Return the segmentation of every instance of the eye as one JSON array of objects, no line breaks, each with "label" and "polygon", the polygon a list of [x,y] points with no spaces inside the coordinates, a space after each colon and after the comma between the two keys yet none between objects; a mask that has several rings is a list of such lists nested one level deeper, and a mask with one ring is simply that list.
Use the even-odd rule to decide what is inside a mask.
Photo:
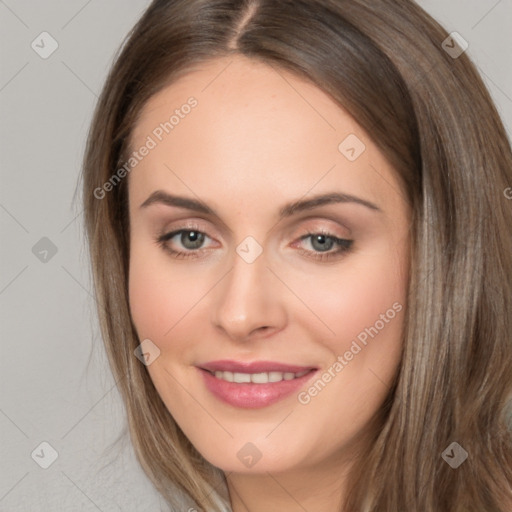
[{"label": "eye", "polygon": [[[353,240],[343,239],[336,237],[336,236],[326,232],[314,233],[310,232],[300,238],[300,241],[309,240],[313,250],[309,250],[299,249],[299,252],[307,257],[324,261],[330,260],[341,256],[352,248]],[[334,247],[335,251],[331,251]]]},{"label": "eye", "polygon": [[[207,234],[194,227],[190,227],[186,229],[182,228],[159,236],[156,241],[163,249],[172,255],[175,259],[199,258],[203,252],[209,250],[202,247],[206,239],[211,239]],[[310,241],[311,249],[298,248],[298,252],[306,257],[322,261],[330,260],[341,257],[344,253],[349,252],[353,244],[353,240],[341,239],[327,232],[310,232],[300,237],[298,244],[302,244],[306,240]],[[172,246],[180,243],[184,250],[176,249]]]},{"label": "eye", "polygon": [[[189,228],[187,229],[180,229],[163,235],[157,238],[156,242],[174,257],[178,259],[194,258],[198,257],[199,253],[205,250],[200,248],[209,236],[195,228]],[[171,242],[175,244],[179,242],[185,251],[173,249]],[[172,242],[174,238],[176,241]]]}]

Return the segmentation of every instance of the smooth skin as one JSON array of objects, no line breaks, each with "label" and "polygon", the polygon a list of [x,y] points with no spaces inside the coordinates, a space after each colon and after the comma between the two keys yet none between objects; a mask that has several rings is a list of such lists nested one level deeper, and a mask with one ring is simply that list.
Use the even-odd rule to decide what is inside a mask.
[{"label": "smooth skin", "polygon": [[[154,95],[145,106],[131,138],[132,149],[140,148],[150,135],[157,143],[129,175],[130,247],[129,295],[131,312],[140,340],[151,339],[161,353],[147,368],[156,389],[180,427],[202,455],[226,474],[233,511],[337,511],[344,492],[344,477],[361,445],[361,436],[371,417],[381,406],[399,366],[410,259],[410,210],[394,170],[357,122],[316,86],[270,65],[238,56],[209,61]],[[304,386],[305,393],[349,349],[360,333],[374,325],[395,304],[402,306],[350,361],[306,404],[300,403],[296,393],[270,406],[254,409],[241,409],[220,401],[208,391],[196,366],[211,360],[272,361],[320,368],[315,377]],[[334,192],[352,195],[377,205],[379,211],[355,202],[325,204],[279,219],[279,210],[286,204]],[[201,201],[216,213],[206,214],[158,202],[141,206],[156,190]],[[192,96],[198,104],[159,142],[153,131]],[[351,133],[364,143],[366,149],[352,162],[338,147]],[[251,264],[242,258],[235,249],[250,235],[263,251]],[[257,463],[248,468],[236,455],[249,442],[262,454]],[[340,247],[329,236],[353,241],[348,251],[335,254]],[[159,236],[181,230],[190,230],[158,244]],[[301,238],[309,233],[327,234],[327,239]],[[188,253],[177,257],[171,250]]]}]

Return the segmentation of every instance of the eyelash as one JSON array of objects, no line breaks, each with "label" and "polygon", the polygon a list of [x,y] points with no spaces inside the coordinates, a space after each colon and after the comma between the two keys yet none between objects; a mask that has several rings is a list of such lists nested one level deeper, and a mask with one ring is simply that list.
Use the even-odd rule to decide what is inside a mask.
[{"label": "eyelash", "polygon": [[[333,252],[317,252],[303,249],[299,249],[300,254],[312,259],[324,262],[340,257],[352,249],[353,240],[341,239],[333,235],[326,231],[322,230],[318,232],[313,232],[309,231],[304,235],[300,237],[300,241],[316,236],[323,236],[333,241],[339,248]],[[204,235],[209,238],[207,234],[193,227],[188,227],[170,232],[157,237],[156,243],[169,253],[176,259],[196,259],[200,257],[196,254],[209,249],[201,249],[182,251],[177,251],[168,247],[167,242],[176,236],[185,233],[195,232],[201,235]]]}]

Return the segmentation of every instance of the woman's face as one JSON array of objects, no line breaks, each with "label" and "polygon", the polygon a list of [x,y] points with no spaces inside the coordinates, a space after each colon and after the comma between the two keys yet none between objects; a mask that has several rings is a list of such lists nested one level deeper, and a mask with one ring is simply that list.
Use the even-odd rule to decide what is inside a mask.
[{"label": "woman's face", "polygon": [[410,212],[392,168],[359,125],[319,89],[287,73],[242,57],[211,61],[153,96],[144,109],[131,139],[135,165],[129,174],[129,201],[131,230],[129,292],[132,317],[147,356],[147,370],[164,403],[190,441],[209,462],[225,471],[243,473],[278,472],[322,465],[325,470],[356,446],[357,437],[383,403],[399,364],[409,264],[409,236]]}]

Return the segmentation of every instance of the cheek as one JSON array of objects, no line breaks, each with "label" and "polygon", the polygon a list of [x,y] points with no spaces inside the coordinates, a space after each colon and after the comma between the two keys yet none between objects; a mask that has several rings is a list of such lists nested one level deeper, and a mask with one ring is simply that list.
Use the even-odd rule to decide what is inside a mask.
[{"label": "cheek", "polygon": [[371,334],[375,335],[375,327],[379,333],[379,340],[399,340],[403,313],[406,298],[407,276],[402,270],[404,266],[403,254],[391,250],[375,252],[371,254],[355,256],[344,265],[343,262],[337,269],[303,279],[296,289],[298,296],[302,298],[316,318],[312,324],[313,315],[309,313],[296,320],[302,323],[305,329],[314,325],[318,336],[322,338],[324,344],[335,354],[341,354],[349,349],[353,340],[358,339],[364,344],[365,339],[373,339]]},{"label": "cheek", "polygon": [[[165,331],[165,325],[167,322],[168,312],[172,310],[172,304],[167,304],[163,301],[168,300],[165,293],[165,289],[150,268],[145,268],[143,264],[139,264],[136,257],[131,259],[130,266],[129,293],[130,308],[133,320],[140,338],[158,339]],[[162,315],[164,310],[168,311],[166,315]]]},{"label": "cheek", "polygon": [[[316,340],[331,354],[325,361],[326,365],[311,386],[304,389],[299,401],[307,412],[314,416],[328,439],[346,440],[352,438],[381,405],[398,370],[402,348],[402,335],[407,289],[407,273],[403,272],[407,264],[403,253],[382,250],[377,253],[361,256],[345,266],[340,265],[340,272],[330,272],[326,277],[304,280],[300,293],[306,294],[315,313],[322,321],[316,321]],[[311,316],[297,320],[311,333]],[[326,325],[335,333],[329,332]]]},{"label": "cheek", "polygon": [[149,338],[159,345],[169,331],[185,313],[184,306],[192,301],[195,295],[194,288],[190,286],[190,282],[169,273],[169,265],[165,265],[165,258],[152,248],[134,242],[131,247],[130,260],[129,287],[129,299],[132,318],[140,338]]},{"label": "cheek", "polygon": [[[140,340],[149,339],[162,351],[158,362],[175,371],[180,362],[187,364],[193,362],[196,348],[194,341],[210,338],[212,333],[208,333],[209,324],[208,293],[218,279],[218,275],[189,269],[186,265],[177,264],[169,260],[169,256],[162,250],[156,250],[147,244],[135,240],[130,254],[129,301],[132,319]],[[162,365],[158,364],[147,367],[151,374],[157,371]]]}]

